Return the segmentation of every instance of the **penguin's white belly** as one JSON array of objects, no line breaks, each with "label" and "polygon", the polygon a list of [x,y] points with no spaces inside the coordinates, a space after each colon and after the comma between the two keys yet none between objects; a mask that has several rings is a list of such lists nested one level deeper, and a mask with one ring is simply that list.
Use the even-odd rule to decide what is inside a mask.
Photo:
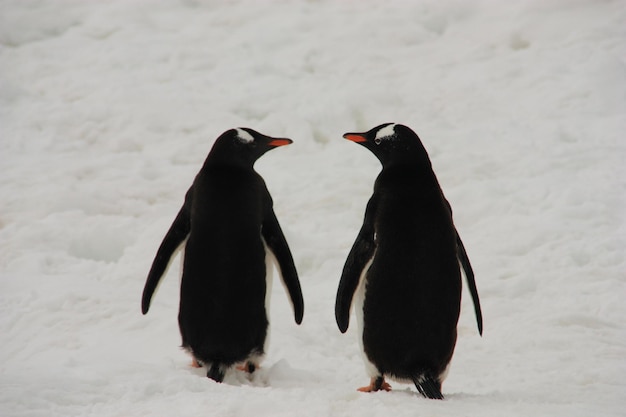
[{"label": "penguin's white belly", "polygon": [[274,265],[278,265],[275,257],[273,253],[262,237],[261,237],[265,251],[265,259],[266,273],[265,277],[266,281],[265,304],[265,313],[268,321],[268,325],[264,344],[263,349],[266,354],[269,345],[270,333],[271,327],[269,322],[270,314],[270,308],[272,291],[273,283],[273,275]]},{"label": "penguin's white belly", "polygon": [[360,350],[366,370],[366,373],[373,378],[379,376],[380,374],[376,366],[370,361],[365,352],[363,339],[364,323],[364,303],[366,294],[367,280],[367,273],[374,259],[375,253],[364,267],[359,280],[359,284],[355,292],[354,299],[354,307],[357,324],[357,331]]}]

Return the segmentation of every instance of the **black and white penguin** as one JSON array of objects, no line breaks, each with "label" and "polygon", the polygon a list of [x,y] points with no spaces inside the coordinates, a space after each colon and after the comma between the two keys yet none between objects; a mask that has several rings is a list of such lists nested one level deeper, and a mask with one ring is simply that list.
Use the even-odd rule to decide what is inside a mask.
[{"label": "black and white penguin", "polygon": [[353,297],[366,369],[371,379],[371,384],[358,390],[367,392],[391,389],[385,378],[414,383],[421,394],[428,398],[443,399],[441,384],[447,374],[456,342],[461,299],[461,275],[459,263],[463,266],[474,304],[479,332],[482,336],[482,315],[473,272],[462,242],[453,223],[451,207],[445,198],[433,170],[427,153],[416,133],[404,125],[385,123],[364,133],[346,133],[343,137],[369,149],[382,162],[382,170],[376,180],[373,193],[367,205],[364,222],[344,266],[337,294],[335,310],[337,324],[342,333],[347,331]]},{"label": "black and white penguin", "polygon": [[153,294],[178,249],[184,247],[178,321],[182,338],[182,347],[192,355],[194,367],[207,366],[209,378],[221,383],[227,370],[234,365],[252,374],[266,351],[268,336],[268,318],[271,289],[272,265],[276,266],[291,300],[296,323],[301,324],[304,306],[300,283],[290,250],[273,209],[273,202],[263,179],[253,168],[254,162],[266,152],[276,147],[293,143],[290,139],[268,137],[246,127],[225,131],[216,141],[185,197],[183,205],[160,245],[147,278],[142,297],[142,313],[147,314]]}]

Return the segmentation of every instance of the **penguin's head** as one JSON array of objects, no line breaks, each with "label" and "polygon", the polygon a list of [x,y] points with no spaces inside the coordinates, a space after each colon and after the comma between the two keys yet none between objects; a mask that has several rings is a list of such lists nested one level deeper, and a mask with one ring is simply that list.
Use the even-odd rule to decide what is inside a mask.
[{"label": "penguin's head", "polygon": [[268,151],[277,147],[291,144],[293,141],[287,138],[276,138],[264,135],[250,128],[234,128],[223,133],[216,141],[207,159],[207,162],[234,165],[253,165],[255,161]]},{"label": "penguin's head", "polygon": [[384,167],[396,164],[409,163],[421,163],[425,162],[430,165],[427,153],[418,136],[413,130],[404,125],[393,123],[384,123],[369,130],[363,133],[347,133],[343,135],[344,138],[359,144],[370,150],[380,161]]}]

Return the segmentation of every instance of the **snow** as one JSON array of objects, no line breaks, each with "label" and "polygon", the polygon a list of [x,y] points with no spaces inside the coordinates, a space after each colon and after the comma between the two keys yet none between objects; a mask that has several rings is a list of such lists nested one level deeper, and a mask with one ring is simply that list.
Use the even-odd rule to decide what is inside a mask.
[{"label": "snow", "polygon": [[[2,0],[0,12],[0,415],[5,416],[287,416],[461,416],[626,416],[626,256],[626,140],[626,2],[589,0],[465,1],[213,1],[209,0],[143,1]],[[403,123],[417,131],[426,146],[475,270],[485,323],[484,337],[478,337],[469,294],[465,290],[458,340],[442,402],[425,400],[410,385],[394,384],[391,393],[362,394],[354,390],[368,382],[359,352],[354,316],[348,334],[341,335],[334,321],[334,299],[343,264],[358,230],[380,164],[369,151],[341,138],[344,132],[366,131],[385,122]],[[214,140],[223,132],[242,125],[271,136],[293,138],[294,144],[268,152],[255,166],[267,182],[299,272],[305,300],[304,322],[297,327],[283,287],[274,285],[271,310],[272,338],[264,365],[252,381],[235,371],[220,386],[189,366],[190,359],[181,349],[177,325],[179,257],[167,274],[147,316],[140,314],[140,296],[153,256]]]}]

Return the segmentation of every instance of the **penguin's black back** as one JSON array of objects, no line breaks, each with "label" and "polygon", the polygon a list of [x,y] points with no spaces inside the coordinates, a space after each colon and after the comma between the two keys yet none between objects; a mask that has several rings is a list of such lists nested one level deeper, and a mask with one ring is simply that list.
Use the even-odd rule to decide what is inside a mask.
[{"label": "penguin's black back", "polygon": [[235,363],[245,361],[251,373],[264,353],[268,324],[266,307],[269,275],[273,267],[268,261],[277,265],[280,277],[292,303],[295,322],[300,325],[304,312],[304,304],[297,272],[291,252],[274,211],[272,199],[261,176],[254,171],[254,163],[269,150],[292,143],[292,139],[270,137],[248,128],[235,128],[225,132],[217,138],[202,167],[185,196],[185,201],[160,245],[147,277],[142,296],[142,314],[148,313],[152,297],[178,248],[184,248],[179,315],[179,324],[183,347],[192,354],[197,364],[208,366],[207,376],[221,383],[227,370]]},{"label": "penguin's black back", "polygon": [[191,211],[191,229],[185,249],[179,316],[179,324],[184,347],[190,348],[197,359],[206,362],[218,362],[227,366],[246,359],[251,352],[262,353],[268,324],[265,308],[266,276],[265,251],[261,230],[264,213],[271,208],[271,198],[261,177],[253,169],[244,170],[237,167],[217,166],[204,167],[194,181]]},{"label": "penguin's black back", "polygon": [[384,169],[377,179],[371,204],[375,207],[374,226],[376,249],[372,263],[366,275],[366,290],[363,308],[364,317],[363,340],[365,353],[383,374],[412,379],[425,373],[437,376],[444,371],[452,356],[456,339],[456,327],[460,311],[461,279],[456,250],[456,234],[452,219],[434,174],[429,166],[405,165]]}]

